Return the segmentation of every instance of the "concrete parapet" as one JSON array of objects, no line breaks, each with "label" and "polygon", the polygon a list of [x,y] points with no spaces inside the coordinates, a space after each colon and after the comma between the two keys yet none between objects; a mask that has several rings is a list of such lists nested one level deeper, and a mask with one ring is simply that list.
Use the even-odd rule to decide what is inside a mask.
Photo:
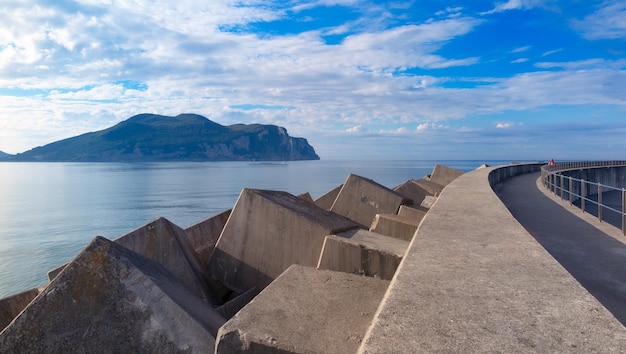
[{"label": "concrete parapet", "polygon": [[601,352],[614,353],[626,351],[626,329],[592,296],[516,221],[491,188],[492,170],[499,176],[512,175],[516,171],[504,171],[500,174],[492,168],[485,168],[462,175],[447,186],[420,226],[390,286],[358,353],[387,353],[391,351],[403,353],[448,352],[560,352]]},{"label": "concrete parapet", "polygon": [[377,214],[370,228],[370,231],[402,240],[411,241],[416,231],[420,224],[421,219],[415,219],[411,217],[402,216],[394,214]]},{"label": "concrete parapet", "polygon": [[210,276],[235,291],[240,293],[252,288],[263,289],[293,263],[316,267],[325,236],[358,227],[356,223],[344,217],[318,207],[286,192],[249,189],[245,188],[241,193],[226,225],[218,241],[208,268]]},{"label": "concrete parapet", "polygon": [[330,235],[326,237],[317,267],[320,269],[324,269],[374,277],[386,280],[391,280],[408,246],[409,242],[361,229],[356,229],[334,235]]},{"label": "concrete parapet", "polygon": [[221,328],[218,333],[216,348],[216,353],[254,352],[259,353],[355,353],[389,283],[387,281],[349,274],[293,265],[287,270]]},{"label": "concrete parapet", "polygon": [[413,180],[409,180],[393,188],[393,190],[403,195],[412,200],[414,205],[420,205],[426,196],[432,195],[436,194],[427,190],[418,184]]},{"label": "concrete parapet", "polygon": [[401,204],[411,204],[412,200],[396,192],[369,179],[354,174],[350,174],[347,179],[337,197],[330,210],[357,222],[367,229],[371,224],[374,219],[376,214],[383,213],[387,213],[396,214]]},{"label": "concrete parapet", "polygon": [[42,291],[38,288],[34,288],[2,299],[0,299],[0,332],[23,310],[24,310],[31,301]]},{"label": "concrete parapet", "polygon": [[161,265],[104,238],[97,237],[60,273],[0,335],[0,347],[4,353],[34,352],[83,353],[101,351],[114,353],[131,352],[213,352],[216,331],[225,321],[218,313],[185,286]]},{"label": "concrete parapet", "polygon": [[216,243],[228,219],[232,210],[229,209],[201,222],[191,226],[185,230],[189,242],[202,268],[205,269],[207,265]]},{"label": "concrete parapet", "polygon": [[447,185],[457,178],[465,173],[462,171],[445,166],[444,165],[436,164],[430,176],[429,180],[438,184],[445,186]]},{"label": "concrete parapet", "polygon": [[421,207],[402,205],[399,210],[398,215],[401,216],[421,221],[424,217],[428,211],[429,209]]},{"label": "concrete parapet", "polygon": [[159,218],[129,233],[114,240],[114,242],[119,244],[152,260],[161,264],[177,277],[187,286],[198,293],[202,298],[211,303],[217,303],[210,291],[207,276],[197,258],[184,230],[164,218]]},{"label": "concrete parapet", "polygon": [[332,190],[315,200],[314,203],[319,207],[326,210],[330,210],[340,191],[343,186],[343,183]]}]

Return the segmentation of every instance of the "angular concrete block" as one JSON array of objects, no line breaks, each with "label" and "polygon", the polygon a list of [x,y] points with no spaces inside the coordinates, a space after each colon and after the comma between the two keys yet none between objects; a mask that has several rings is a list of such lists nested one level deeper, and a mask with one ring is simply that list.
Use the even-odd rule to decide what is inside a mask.
[{"label": "angular concrete block", "polygon": [[413,218],[391,214],[377,214],[371,226],[370,231],[395,238],[407,241],[411,241],[422,219],[417,220]]},{"label": "angular concrete block", "polygon": [[398,215],[420,221],[424,218],[427,213],[429,209],[419,206],[421,207],[402,205],[399,210]]},{"label": "angular concrete block", "polygon": [[3,352],[34,352],[83,353],[101,351],[115,353],[139,352],[154,353],[187,351],[192,352],[213,352],[216,331],[225,321],[217,312],[184,285],[161,265],[104,238],[96,237],[0,335],[0,346]]},{"label": "angular concrete block", "polygon": [[441,185],[446,186],[447,185],[458,177],[464,174],[464,172],[460,170],[454,169],[440,164],[436,164],[431,174],[430,181]]},{"label": "angular concrete block", "polygon": [[16,294],[2,299],[0,299],[0,332],[23,310],[24,310],[31,301],[42,291],[38,288],[34,288],[21,293]]},{"label": "angular concrete block", "polygon": [[257,296],[260,290],[253,288],[237,296],[231,300],[220,306],[216,308],[216,311],[226,319],[230,319],[240,310]]},{"label": "angular concrete block", "polygon": [[114,242],[161,264],[191,289],[195,291],[207,301],[214,304],[218,302],[213,297],[209,289],[208,278],[196,256],[184,230],[164,218],[160,218],[114,240]]},{"label": "angular concrete block", "polygon": [[217,280],[236,292],[241,293],[254,287],[261,290],[286,269],[293,264],[316,266],[325,236],[358,227],[356,223],[344,217],[318,207],[286,192],[249,189],[243,189],[219,240],[209,263],[208,271],[211,278]]},{"label": "angular concrete block", "polygon": [[413,180],[409,180],[395,187],[393,190],[408,198],[412,200],[414,205],[420,205],[426,196],[435,195],[434,194],[425,189]]},{"label": "angular concrete block", "polygon": [[418,179],[412,181],[422,188],[429,192],[430,195],[437,196],[440,194],[444,187],[444,186],[426,179]]},{"label": "angular concrete block", "polygon": [[313,203],[314,203],[314,201],[311,196],[310,193],[307,192],[299,195],[298,194],[298,198],[299,198],[308,202]]},{"label": "angular concrete block", "polygon": [[294,265],[287,270],[221,328],[218,333],[216,348],[216,353],[252,352],[269,353],[356,353],[364,336],[390,282],[373,278]]},{"label": "angular concrete block", "polygon": [[430,209],[434,204],[437,200],[437,197],[431,196],[426,196],[425,198],[420,205],[420,207],[428,209]]},{"label": "angular concrete block", "polygon": [[343,186],[343,183],[332,190],[315,200],[314,203],[319,207],[326,210],[330,210],[340,191]]},{"label": "angular concrete block", "polygon": [[330,210],[357,222],[367,229],[371,224],[376,214],[383,213],[389,213],[396,214],[401,204],[412,204],[411,200],[400,194],[369,179],[354,174],[350,174],[338,195]]},{"label": "angular concrete block", "polygon": [[359,229],[347,231],[336,235],[330,235],[326,237],[317,268],[355,274],[359,274],[387,280],[391,280],[410,242]]},{"label": "angular concrete block", "polygon": [[207,265],[216,243],[228,219],[232,210],[226,210],[206,220],[191,226],[185,230],[187,237],[202,268],[205,269]]}]

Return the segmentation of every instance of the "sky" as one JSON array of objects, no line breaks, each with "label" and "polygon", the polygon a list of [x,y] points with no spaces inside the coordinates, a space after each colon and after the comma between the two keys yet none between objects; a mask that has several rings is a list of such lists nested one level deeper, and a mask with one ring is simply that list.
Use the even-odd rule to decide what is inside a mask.
[{"label": "sky", "polygon": [[183,113],[198,113],[222,125],[260,123],[284,126],[291,136],[306,137],[322,159],[521,160],[545,160],[626,159],[626,0],[524,0],[480,1],[403,0],[393,1],[325,0],[260,1],[252,0],[0,0],[0,152],[18,153],[65,138],[104,129],[141,112],[174,116]]}]

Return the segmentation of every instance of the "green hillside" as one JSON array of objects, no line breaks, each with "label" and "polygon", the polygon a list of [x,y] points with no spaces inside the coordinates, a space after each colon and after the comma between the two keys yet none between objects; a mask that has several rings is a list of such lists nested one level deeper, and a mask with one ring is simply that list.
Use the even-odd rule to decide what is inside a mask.
[{"label": "green hillside", "polygon": [[161,161],[213,161],[236,160],[303,160],[320,159],[305,139],[290,137],[285,129],[277,126],[260,124],[223,126],[199,115],[191,114],[184,114],[174,117],[151,114],[139,114],[112,127],[100,131],[88,133],[59,141],[10,157],[11,161],[88,161],[92,162]]}]

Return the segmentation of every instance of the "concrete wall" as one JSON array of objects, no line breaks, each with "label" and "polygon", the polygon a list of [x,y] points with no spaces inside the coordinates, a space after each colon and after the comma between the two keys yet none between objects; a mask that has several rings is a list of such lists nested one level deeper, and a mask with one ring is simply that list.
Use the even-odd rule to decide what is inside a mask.
[{"label": "concrete wall", "polygon": [[229,217],[232,210],[229,209],[218,214],[210,218],[185,229],[186,234],[190,244],[194,251],[195,255],[203,269],[205,269],[219,237]]},{"label": "concrete wall", "polygon": [[[570,180],[566,177],[571,177],[575,179],[582,179],[589,182],[598,183],[620,189],[626,187],[626,167],[621,166],[619,167],[588,168],[584,169],[568,170],[560,172],[564,177],[562,180],[558,175],[553,182],[560,187],[564,187],[566,191],[570,191]],[[585,189],[585,196],[594,195],[598,193],[597,185],[591,184],[586,184]],[[581,183],[577,181],[571,181],[571,190],[574,195],[581,195]],[[563,197],[568,200],[568,193],[566,192]],[[573,196],[573,200],[579,199],[579,197]],[[560,195],[560,191],[556,192]]]},{"label": "concrete wall", "polygon": [[436,203],[423,220],[384,298],[359,352],[364,353],[496,352],[623,352],[626,348],[626,329],[557,262],[513,217],[492,189],[492,184],[522,173],[539,170],[540,164],[481,169],[465,174],[446,186]]}]

